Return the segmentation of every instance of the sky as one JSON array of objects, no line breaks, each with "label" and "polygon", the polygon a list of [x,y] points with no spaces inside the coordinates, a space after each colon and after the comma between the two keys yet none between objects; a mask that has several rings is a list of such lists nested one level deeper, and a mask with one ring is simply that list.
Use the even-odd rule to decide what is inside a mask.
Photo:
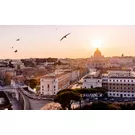
[{"label": "sky", "polygon": [[[98,47],[101,52],[105,57],[112,56],[121,56],[122,53],[126,56],[135,56],[135,26],[118,26],[104,25],[106,26],[83,25],[62,25],[25,25],[0,25],[0,58],[3,59],[11,58],[15,59],[26,58],[46,58],[50,57],[61,58],[87,58],[92,56],[97,47]],[[63,36],[67,34],[67,33],[71,33],[67,38],[60,41],[60,40]],[[14,52],[17,48],[18,52],[19,53],[14,53]],[[20,41],[16,41],[19,37]],[[14,49],[11,48],[14,47]]]}]

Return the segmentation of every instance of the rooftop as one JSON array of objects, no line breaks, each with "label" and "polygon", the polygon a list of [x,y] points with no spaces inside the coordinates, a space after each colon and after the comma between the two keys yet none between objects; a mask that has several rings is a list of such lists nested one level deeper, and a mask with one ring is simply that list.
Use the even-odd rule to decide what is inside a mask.
[{"label": "rooftop", "polygon": [[52,79],[58,78],[65,75],[69,73],[70,72],[62,72],[64,73],[55,74],[55,73],[44,75],[46,76],[40,77],[42,78],[47,79],[51,79],[54,78]]},{"label": "rooftop", "polygon": [[108,69],[108,71],[131,71],[131,69]]},{"label": "rooftop", "polygon": [[96,76],[89,75],[83,78],[86,79],[101,79],[101,76],[100,75]]},{"label": "rooftop", "polygon": [[115,78],[120,79],[135,79],[135,77],[108,77],[112,79],[112,78],[115,79]]}]

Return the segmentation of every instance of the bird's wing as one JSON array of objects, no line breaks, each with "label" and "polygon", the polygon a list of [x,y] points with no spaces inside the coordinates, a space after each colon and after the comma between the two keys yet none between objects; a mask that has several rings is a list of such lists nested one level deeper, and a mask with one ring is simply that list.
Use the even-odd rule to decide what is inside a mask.
[{"label": "bird's wing", "polygon": [[69,33],[64,36],[67,36],[71,34],[72,33]]},{"label": "bird's wing", "polygon": [[65,37],[65,36],[61,38],[60,41],[62,41]]}]

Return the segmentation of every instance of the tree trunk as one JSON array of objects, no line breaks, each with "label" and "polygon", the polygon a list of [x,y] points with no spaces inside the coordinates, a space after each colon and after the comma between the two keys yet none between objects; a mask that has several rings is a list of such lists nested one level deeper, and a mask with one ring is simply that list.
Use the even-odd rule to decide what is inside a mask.
[{"label": "tree trunk", "polygon": [[71,110],[71,104],[69,102],[68,109],[69,110]]},{"label": "tree trunk", "polygon": [[79,101],[80,107],[81,110],[81,100]]}]

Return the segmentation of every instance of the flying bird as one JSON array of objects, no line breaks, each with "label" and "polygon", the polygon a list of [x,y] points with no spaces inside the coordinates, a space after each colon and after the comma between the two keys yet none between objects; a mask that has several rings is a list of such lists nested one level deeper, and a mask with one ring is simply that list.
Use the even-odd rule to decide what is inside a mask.
[{"label": "flying bird", "polygon": [[20,41],[20,39],[15,40],[18,41]]},{"label": "flying bird", "polygon": [[69,33],[67,34],[60,39],[61,42],[64,38],[68,38],[66,37],[72,33]]},{"label": "flying bird", "polygon": [[12,48],[13,48],[13,47],[12,46]]},{"label": "flying bird", "polygon": [[17,53],[19,51],[16,50],[13,52]]}]

